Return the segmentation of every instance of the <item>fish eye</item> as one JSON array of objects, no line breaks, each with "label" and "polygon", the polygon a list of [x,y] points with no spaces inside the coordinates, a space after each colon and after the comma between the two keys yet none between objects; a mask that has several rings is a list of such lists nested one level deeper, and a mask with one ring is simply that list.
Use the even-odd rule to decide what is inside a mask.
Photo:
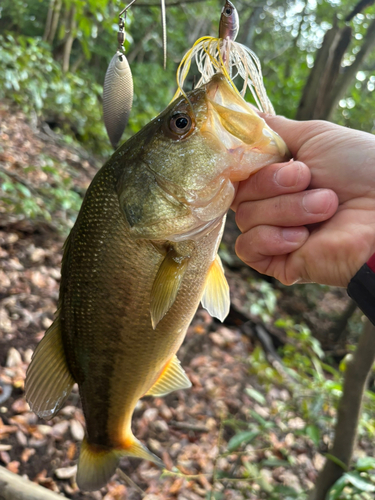
[{"label": "fish eye", "polygon": [[190,129],[192,124],[192,122],[189,115],[180,113],[171,117],[169,124],[171,130],[175,133],[182,135],[186,134]]},{"label": "fish eye", "polygon": [[225,14],[228,16],[231,15],[232,11],[232,9],[228,8],[225,10]]}]

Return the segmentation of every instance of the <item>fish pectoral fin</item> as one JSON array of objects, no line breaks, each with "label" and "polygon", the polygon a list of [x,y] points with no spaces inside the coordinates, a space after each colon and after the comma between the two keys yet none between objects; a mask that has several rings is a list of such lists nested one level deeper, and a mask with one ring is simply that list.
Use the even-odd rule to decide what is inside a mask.
[{"label": "fish pectoral fin", "polygon": [[166,468],[162,460],[147,449],[141,442],[131,435],[124,447],[118,448],[108,448],[88,443],[85,437],[81,446],[81,450],[78,462],[77,476],[76,481],[79,488],[84,491],[93,491],[98,490],[106,485],[115,473],[121,457],[128,456],[135,457],[151,461],[157,464],[160,468]]},{"label": "fish pectoral fin", "polygon": [[224,321],[229,312],[230,306],[230,299],[229,286],[225,277],[223,267],[219,255],[218,254],[211,266],[208,274],[205,289],[201,301],[203,307],[213,316],[217,318],[221,321]]},{"label": "fish pectoral fin", "polygon": [[174,249],[169,250],[169,251],[161,264],[152,287],[151,296],[150,310],[152,326],[155,329],[160,320],[162,319],[172,306],[176,298],[189,261],[189,257],[180,256]]},{"label": "fish pectoral fin", "polygon": [[70,393],[75,382],[68,368],[62,342],[59,315],[55,320],[47,331],[44,337],[38,345],[34,353],[26,374],[25,389],[25,393],[26,399],[32,409],[38,416],[47,420],[52,418],[60,409]]},{"label": "fish pectoral fin", "polygon": [[192,385],[186,374],[182,368],[178,359],[177,356],[174,355],[170,362],[166,366],[156,382],[146,394],[147,395],[151,395],[155,397],[161,397],[166,395],[175,390],[184,389],[190,388]]}]

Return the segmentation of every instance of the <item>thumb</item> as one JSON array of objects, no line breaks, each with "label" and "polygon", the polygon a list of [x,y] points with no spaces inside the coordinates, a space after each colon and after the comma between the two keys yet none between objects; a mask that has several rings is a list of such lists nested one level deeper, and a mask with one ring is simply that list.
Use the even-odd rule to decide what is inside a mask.
[{"label": "thumb", "polygon": [[260,116],[264,119],[271,129],[278,133],[287,145],[293,157],[296,159],[300,149],[308,140],[317,135],[330,128],[331,124],[327,122],[317,120],[305,121],[298,121],[286,118],[282,116],[259,113]]}]

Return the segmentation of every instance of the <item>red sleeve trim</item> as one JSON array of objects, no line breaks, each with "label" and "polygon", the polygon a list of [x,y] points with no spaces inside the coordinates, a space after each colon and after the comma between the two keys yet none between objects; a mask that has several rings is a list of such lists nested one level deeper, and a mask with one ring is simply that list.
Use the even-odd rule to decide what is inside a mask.
[{"label": "red sleeve trim", "polygon": [[375,254],[372,255],[372,256],[367,262],[368,267],[374,272],[375,272]]}]

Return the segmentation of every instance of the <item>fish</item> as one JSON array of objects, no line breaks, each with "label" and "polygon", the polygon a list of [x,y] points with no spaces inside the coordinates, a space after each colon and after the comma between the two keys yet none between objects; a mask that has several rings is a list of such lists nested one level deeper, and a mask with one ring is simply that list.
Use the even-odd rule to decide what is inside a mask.
[{"label": "fish", "polygon": [[161,397],[175,390],[189,388],[191,384],[176,355],[200,302],[214,316],[223,320],[229,311],[229,289],[218,252],[227,212],[234,197],[237,183],[266,165],[290,157],[285,143],[233,88],[222,74],[217,74],[205,85],[177,98],[165,110],[119,148],[96,175],[88,189],[75,224],[64,246],[59,302],[56,318],[35,350],[26,376],[25,393],[31,408],[40,417],[50,419],[59,411],[69,394],[74,383],[78,384],[86,426],[85,434],[78,462],[77,483],[80,489],[90,491],[103,487],[114,473],[121,457],[131,456],[153,461],[162,468],[162,461],[149,451],[133,434],[131,427],[132,414],[139,399],[146,395]]},{"label": "fish", "polygon": [[219,25],[219,38],[224,39],[228,38],[234,42],[236,38],[239,30],[239,17],[238,12],[233,3],[228,0],[226,0],[225,4],[222,10]]},{"label": "fish", "polygon": [[118,50],[111,60],[106,73],[103,88],[103,116],[106,129],[111,143],[114,149],[116,149],[128,122],[133,102],[133,80],[131,70],[127,59],[125,55],[122,51]]}]

